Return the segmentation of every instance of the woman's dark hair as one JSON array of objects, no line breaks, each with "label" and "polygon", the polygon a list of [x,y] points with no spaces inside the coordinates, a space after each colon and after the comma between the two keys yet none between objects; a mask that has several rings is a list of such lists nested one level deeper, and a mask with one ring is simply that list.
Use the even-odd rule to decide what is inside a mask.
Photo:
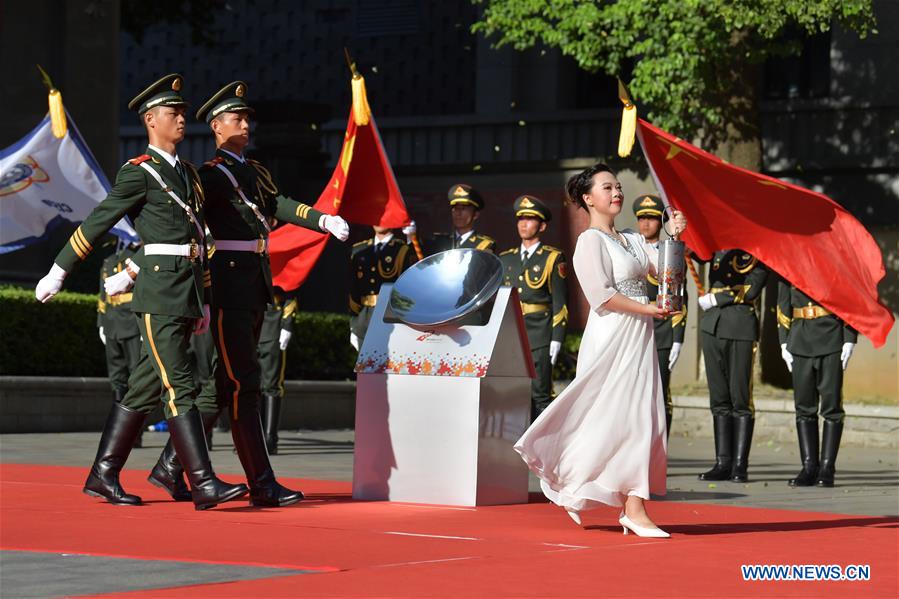
[{"label": "woman's dark hair", "polygon": [[567,202],[573,204],[586,211],[587,207],[583,199],[583,195],[590,193],[593,185],[593,176],[598,173],[603,172],[608,172],[615,176],[614,172],[610,167],[603,163],[598,163],[571,177],[568,181],[565,188],[567,198]]}]

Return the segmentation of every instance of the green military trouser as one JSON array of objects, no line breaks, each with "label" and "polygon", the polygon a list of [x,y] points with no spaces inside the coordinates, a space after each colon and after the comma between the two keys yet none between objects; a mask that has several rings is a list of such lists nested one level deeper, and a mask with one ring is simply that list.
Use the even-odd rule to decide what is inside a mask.
[{"label": "green military trouser", "polygon": [[215,343],[211,333],[208,331],[201,335],[194,335],[191,340],[191,349],[194,379],[198,391],[204,387],[209,379],[213,377],[215,358]]},{"label": "green military trouser", "polygon": [[144,313],[135,313],[143,340],[143,344],[139,361],[128,381],[128,391],[121,404],[125,407],[146,413],[152,412],[159,400],[161,387],[164,413],[167,419],[187,412],[194,404],[196,394],[189,349],[196,318]]},{"label": "green military trouser", "polygon": [[670,378],[671,372],[669,368],[670,348],[666,349],[657,349],[657,353],[660,375],[664,397],[666,414],[673,414],[673,406],[670,388]]},{"label": "green military trouser", "polygon": [[536,376],[532,381],[531,388],[532,412],[532,419],[536,419],[548,406],[553,399],[552,388],[552,365],[548,347],[543,347],[538,349],[532,350],[532,357],[535,366]]},{"label": "green military trouser", "polygon": [[264,395],[284,397],[284,383],[286,363],[286,350],[281,350],[279,339],[262,341],[258,346],[258,358],[261,370],[261,390]]},{"label": "green military trouser", "polygon": [[261,391],[261,370],[257,352],[257,348],[264,310],[238,310],[214,308],[211,315],[210,329],[214,338],[217,356],[213,376],[204,386],[197,399],[197,408],[204,413],[215,413],[224,408],[229,408],[230,417],[235,420],[246,416],[258,418],[258,404]]},{"label": "green military trouser", "polygon": [[755,414],[751,394],[753,362],[756,342],[743,340],[721,339],[704,331],[700,335],[710,396],[711,412],[716,415],[749,416]]},{"label": "green military trouser", "polygon": [[792,374],[796,415],[796,420],[817,420],[819,395],[821,416],[827,421],[842,422],[845,414],[842,403],[843,370],[839,352],[823,356],[813,357],[793,356]]},{"label": "green military trouser", "polygon": [[113,390],[125,393],[128,388],[128,382],[130,375],[136,368],[139,362],[141,353],[141,344],[140,337],[136,335],[125,339],[114,339],[107,336],[105,347],[105,354],[109,381]]}]

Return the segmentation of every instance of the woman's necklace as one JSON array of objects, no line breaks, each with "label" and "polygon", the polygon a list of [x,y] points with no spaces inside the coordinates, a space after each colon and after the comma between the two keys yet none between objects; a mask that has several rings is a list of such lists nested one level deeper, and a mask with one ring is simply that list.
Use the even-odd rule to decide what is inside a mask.
[{"label": "woman's necklace", "polygon": [[626,238],[616,231],[614,235],[597,227],[592,227],[609,238],[633,257],[637,259],[636,253],[629,242],[627,242]]}]

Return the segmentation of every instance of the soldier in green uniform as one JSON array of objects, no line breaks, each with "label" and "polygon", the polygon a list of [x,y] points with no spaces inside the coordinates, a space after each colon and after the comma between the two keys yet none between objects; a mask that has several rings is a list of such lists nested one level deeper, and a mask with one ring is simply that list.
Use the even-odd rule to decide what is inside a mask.
[{"label": "soldier in green uniform", "polygon": [[294,318],[297,308],[297,299],[286,293],[281,287],[273,286],[274,298],[264,315],[257,349],[261,372],[262,401],[260,405],[260,409],[268,455],[276,455],[278,451],[278,430],[282,400],[284,395],[284,383],[286,363],[286,351],[293,333]]},{"label": "soldier in green uniform", "polygon": [[[218,355],[213,379],[199,395],[197,405],[209,422],[214,422],[220,409],[227,409],[231,419],[232,438],[249,483],[251,504],[258,506],[286,506],[302,500],[303,493],[285,488],[277,482],[269,460],[258,406],[261,395],[261,371],[257,350],[266,305],[275,302],[267,248],[268,237],[274,221],[289,222],[318,231],[330,233],[344,241],[348,235],[348,226],[342,218],[323,214],[307,205],[282,195],[268,170],[258,162],[244,157],[243,152],[249,143],[249,121],[252,108],[245,102],[246,84],[236,80],[215,93],[198,111],[197,118],[209,124],[214,134],[217,148],[216,155],[199,170],[205,193],[207,224],[215,240],[215,251],[210,261],[212,292],[212,332]],[[178,461],[167,445],[151,475],[151,480],[164,488],[177,500],[184,497],[184,485]]]},{"label": "soldier in green uniform", "polygon": [[520,246],[506,250],[499,255],[504,269],[504,284],[517,287],[526,329],[536,372],[536,378],[532,380],[532,419],[536,419],[553,399],[552,380],[552,368],[558,357],[564,340],[567,321],[567,265],[565,257],[561,250],[542,243],[540,238],[551,218],[551,212],[544,202],[532,195],[522,195],[514,201],[513,208],[517,221],[517,227],[521,242]]},{"label": "soldier in green uniform", "polygon": [[753,360],[759,333],[759,322],[755,303],[764,288],[768,272],[755,256],[738,249],[715,252],[712,259],[709,279],[711,288],[697,300],[704,313],[700,322],[701,342],[709,388],[715,440],[716,465],[708,471],[699,475],[700,480],[748,482],[748,458],[750,451],[754,425],[754,410],[751,393]]},{"label": "soldier in green uniform", "polygon": [[[666,408],[666,434],[670,434],[673,411],[670,384],[671,371],[677,361],[683,344],[686,327],[687,299],[685,290],[683,310],[679,313],[654,321],[654,336]],[[657,250],[663,223],[664,205],[659,197],[654,195],[644,195],[637,198],[632,207],[638,220],[638,229],[648,244],[653,245]],[[658,281],[651,274],[647,274],[647,290],[650,303],[655,304],[658,293]]]},{"label": "soldier in green uniform", "polygon": [[[479,193],[469,185],[460,183],[452,186],[448,192],[448,196],[454,232],[448,233],[435,233],[425,242],[424,254],[431,255],[452,249],[467,248],[495,252],[496,244],[492,238],[475,231],[474,224],[485,206],[485,202]],[[418,231],[414,221],[402,230],[407,237]]]},{"label": "soldier in green uniform", "polygon": [[354,244],[352,250],[351,263],[352,279],[350,284],[349,307],[352,314],[350,325],[351,331],[350,342],[356,350],[360,349],[369,325],[370,319],[376,305],[382,283],[393,283],[400,275],[418,260],[411,245],[395,237],[389,228],[374,226],[374,237]]},{"label": "soldier in green uniform", "polygon": [[[845,414],[842,405],[843,372],[847,366],[857,341],[857,332],[798,288],[781,278],[778,287],[778,304],[777,308],[778,334],[783,357],[792,374],[797,428],[802,468],[798,475],[789,481],[790,486],[807,486],[834,487],[835,463],[839,448]],[[818,457],[819,445],[818,412],[819,400],[821,415],[824,419],[820,463]]]},{"label": "soldier in green uniform", "polygon": [[[127,391],[129,375],[135,370],[139,360],[141,348],[140,331],[136,320],[131,310],[132,292],[108,296],[105,290],[105,281],[111,276],[124,270],[126,266],[126,261],[133,257],[140,247],[139,242],[126,245],[106,258],[102,264],[100,274],[100,296],[98,300],[98,316],[97,323],[99,335],[104,345],[108,376],[113,392],[114,402],[119,403],[123,400]],[[135,447],[142,447],[142,433],[135,440]]]},{"label": "soldier in green uniform", "polygon": [[247,494],[246,485],[230,485],[218,479],[212,470],[199,413],[194,407],[195,390],[188,349],[191,336],[209,328],[209,274],[204,267],[205,257],[202,190],[196,171],[176,156],[176,144],[183,139],[186,103],[179,94],[183,78],[175,73],[161,79],[136,96],[128,105],[140,115],[150,138],[147,153],[124,163],[109,194],[80,225],[57,257],[51,271],[37,284],[36,297],[44,303],[58,292],[67,273],[92,251],[93,244],[124,216],[128,214],[144,244],[142,249],[144,274],[135,283],[131,308],[137,318],[143,343],[141,358],[128,383],[128,391],[121,403],[114,403],[101,436],[97,455],[83,491],[116,504],[140,504],[140,497],[124,493],[118,476],[140,431],[146,415],[156,406],[163,388],[163,406],[175,452],[187,472],[196,509],[205,509]]}]

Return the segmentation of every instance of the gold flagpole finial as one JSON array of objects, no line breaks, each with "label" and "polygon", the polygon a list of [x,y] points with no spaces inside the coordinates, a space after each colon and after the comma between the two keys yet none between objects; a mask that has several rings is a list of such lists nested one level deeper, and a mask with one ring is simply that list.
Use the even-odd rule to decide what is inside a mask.
[{"label": "gold flagpole finial", "polygon": [[620,78],[618,80],[618,94],[623,106],[621,129],[619,138],[618,153],[619,157],[625,157],[629,156],[634,145],[636,128],[637,112],[636,107],[632,99],[626,86]]},{"label": "gold flagpole finial", "polygon": [[48,98],[49,112],[51,120],[51,128],[54,136],[59,139],[63,138],[66,134],[67,130],[67,122],[61,94],[54,86],[49,76],[41,66],[37,64],[37,68],[41,75],[43,82],[48,89]]}]

